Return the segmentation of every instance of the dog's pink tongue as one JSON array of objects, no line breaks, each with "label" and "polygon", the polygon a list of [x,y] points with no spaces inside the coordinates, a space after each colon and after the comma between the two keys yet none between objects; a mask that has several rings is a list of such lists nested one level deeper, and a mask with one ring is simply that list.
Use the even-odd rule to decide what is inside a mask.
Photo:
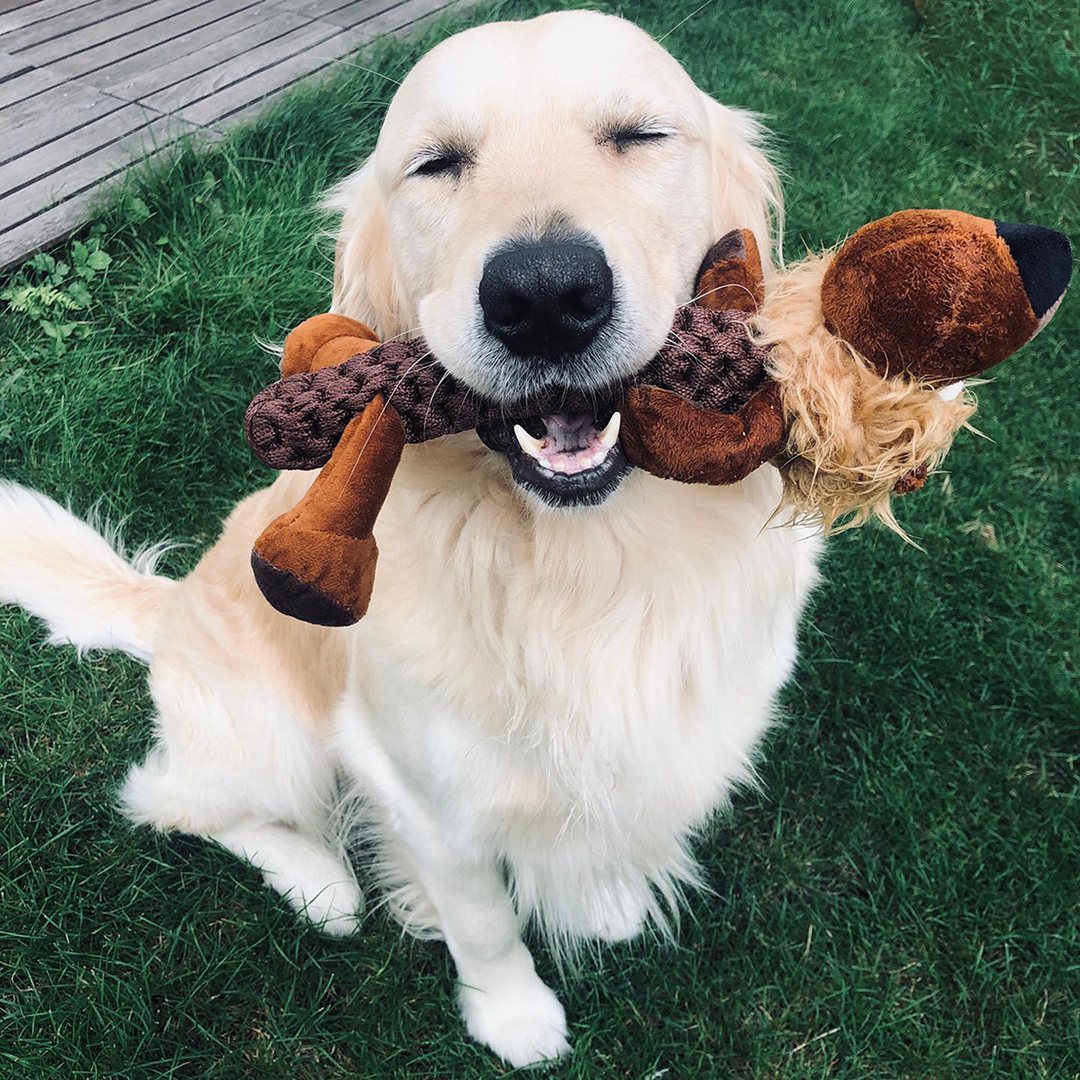
[{"label": "dog's pink tongue", "polygon": [[561,413],[543,417],[548,436],[552,441],[552,448],[555,452],[566,453],[586,448],[590,442],[590,438],[596,434],[592,416],[584,413]]}]

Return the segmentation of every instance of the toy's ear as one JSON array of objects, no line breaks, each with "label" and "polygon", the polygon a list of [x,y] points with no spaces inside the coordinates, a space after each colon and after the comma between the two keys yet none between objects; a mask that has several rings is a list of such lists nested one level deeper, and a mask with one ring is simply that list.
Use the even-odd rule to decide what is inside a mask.
[{"label": "toy's ear", "polygon": [[753,314],[759,310],[764,298],[764,280],[760,252],[753,232],[747,229],[736,229],[726,234],[709,249],[702,262],[696,282],[694,302],[703,307],[719,310],[734,309]]},{"label": "toy's ear", "polygon": [[1004,223],[949,210],[908,210],[864,226],[839,249],[822,282],[822,309],[827,327],[850,344],[882,374],[910,373],[927,380],[954,381],[978,374],[1008,357],[1033,337],[1051,319],[1068,285],[1072,263],[1070,243],[1063,234],[1039,226]]}]

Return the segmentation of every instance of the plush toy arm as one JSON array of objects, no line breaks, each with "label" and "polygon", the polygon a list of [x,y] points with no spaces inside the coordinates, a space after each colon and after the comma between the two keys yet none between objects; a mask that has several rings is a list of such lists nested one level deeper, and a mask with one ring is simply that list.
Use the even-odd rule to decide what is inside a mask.
[{"label": "plush toy arm", "polygon": [[[300,503],[273,521],[256,540],[250,557],[254,576],[267,601],[284,614],[319,625],[342,626],[356,622],[366,611],[373,586],[378,550],[372,533],[375,521],[386,496],[404,446],[404,430],[398,413],[377,394],[360,414],[348,421],[325,466]],[[280,369],[285,377],[334,367],[377,346],[378,338],[368,327],[344,316],[326,314],[310,318],[289,334],[284,345]]]},{"label": "plush toy arm", "polygon": [[627,392],[625,413],[622,425],[622,444],[628,460],[657,476],[689,483],[728,484],[743,479],[782,449],[786,436],[786,424],[782,413],[779,390],[775,383],[768,381],[734,414],[699,408],[673,393],[652,387],[633,387]]},{"label": "plush toy arm", "polygon": [[[628,390],[622,425],[622,445],[629,461],[655,475],[690,483],[727,484],[741,480],[782,450],[787,435],[777,386],[765,377],[763,368],[757,389],[735,411],[722,411],[653,385],[638,385]],[[695,300],[699,306],[714,310],[737,310],[753,315],[763,302],[764,284],[760,254],[752,231],[736,229],[723,237],[707,252],[698,275]],[[760,353],[749,340],[745,325],[738,328],[747,359],[760,362]],[[729,343],[723,351],[728,362],[741,351]],[[710,388],[723,384],[723,379],[709,379]]]}]

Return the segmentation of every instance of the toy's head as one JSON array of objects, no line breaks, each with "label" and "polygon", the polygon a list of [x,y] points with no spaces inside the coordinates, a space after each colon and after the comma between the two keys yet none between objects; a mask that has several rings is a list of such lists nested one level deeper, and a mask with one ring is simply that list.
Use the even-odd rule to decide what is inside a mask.
[{"label": "toy's head", "polygon": [[946,453],[954,435],[974,412],[974,401],[960,383],[1004,360],[1038,333],[1054,314],[1068,285],[1072,266],[1071,247],[1063,234],[1036,226],[997,222],[954,211],[910,209],[860,228],[834,255],[806,260],[778,283],[758,321],[758,340],[771,348],[770,368],[782,388],[789,440],[781,458],[787,501],[799,511],[831,525],[846,514],[854,525],[874,514],[895,527],[889,504],[890,493],[915,489]]}]

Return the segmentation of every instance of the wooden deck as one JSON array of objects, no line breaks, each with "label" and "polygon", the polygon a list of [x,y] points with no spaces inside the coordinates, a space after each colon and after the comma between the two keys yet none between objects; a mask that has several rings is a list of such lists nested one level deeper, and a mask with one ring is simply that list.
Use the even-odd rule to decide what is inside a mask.
[{"label": "wooden deck", "polygon": [[0,0],[0,267],[15,263],[36,249],[57,241],[84,222],[104,183],[184,133],[215,135],[249,116],[270,98],[382,35],[402,31],[450,6],[455,0],[37,0],[17,6],[12,0]]}]

